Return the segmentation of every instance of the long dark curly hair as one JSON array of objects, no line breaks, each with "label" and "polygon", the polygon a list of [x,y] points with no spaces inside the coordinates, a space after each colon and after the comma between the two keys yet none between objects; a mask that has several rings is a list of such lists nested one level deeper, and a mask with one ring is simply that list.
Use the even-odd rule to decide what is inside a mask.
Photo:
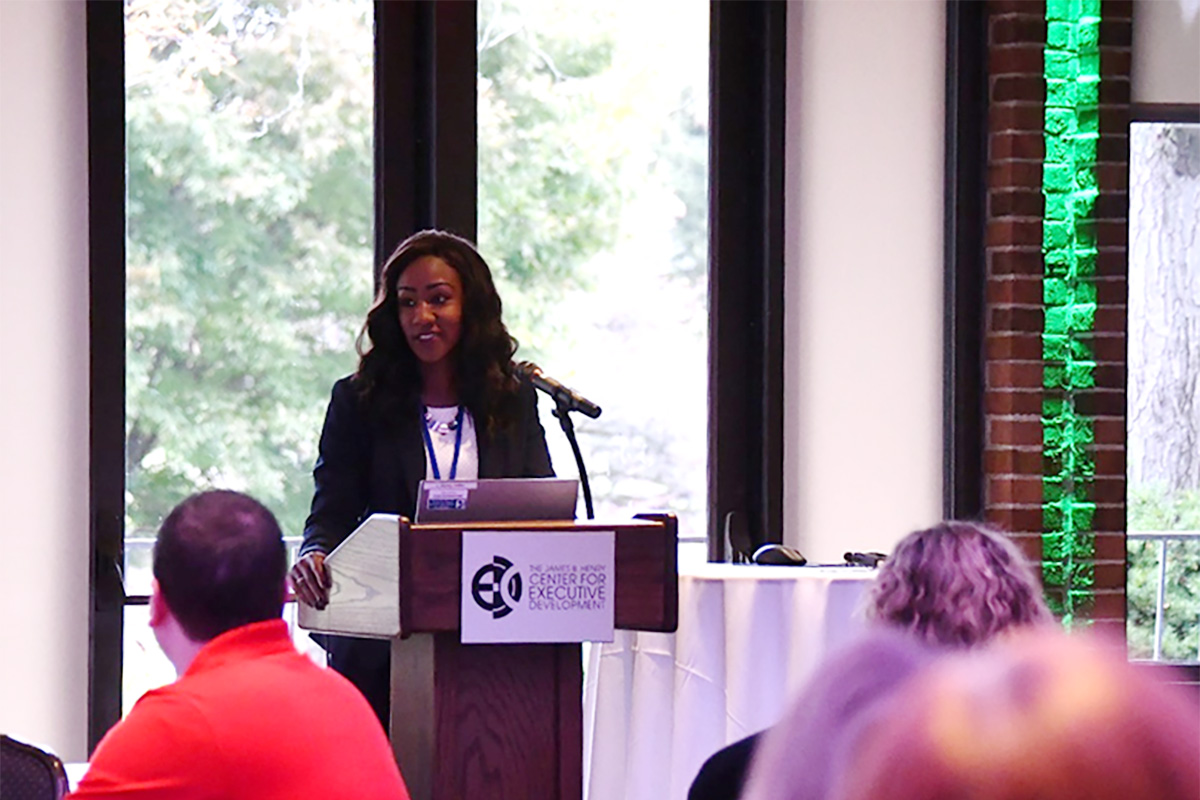
[{"label": "long dark curly hair", "polygon": [[460,400],[491,434],[515,422],[515,402],[518,385],[512,360],[518,344],[502,322],[502,304],[487,264],[468,240],[442,230],[425,230],[406,238],[386,261],[377,294],[355,345],[360,358],[355,378],[358,390],[369,406],[387,418],[396,419],[397,413],[418,408],[422,382],[419,364],[400,327],[397,287],[400,276],[412,262],[427,256],[439,258],[457,271],[463,286],[461,338],[449,357],[454,360],[456,389]]}]

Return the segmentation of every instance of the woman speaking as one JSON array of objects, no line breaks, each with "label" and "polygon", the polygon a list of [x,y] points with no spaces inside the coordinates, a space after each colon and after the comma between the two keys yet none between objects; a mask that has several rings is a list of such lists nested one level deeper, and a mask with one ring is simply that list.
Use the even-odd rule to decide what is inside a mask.
[{"label": "woman speaking", "polygon": [[[469,241],[442,231],[424,231],[407,238],[386,261],[377,295],[357,340],[358,371],[334,384],[321,436],[314,472],[315,491],[298,561],[289,576],[298,600],[321,609],[328,603],[331,581],[323,559],[369,515],[378,512],[414,516],[420,480],[553,476],[533,387],[516,375],[512,359],[517,346],[501,320],[502,305],[487,265]],[[331,666],[360,688],[387,729],[390,685],[390,644],[385,641],[329,636],[325,643]]]}]

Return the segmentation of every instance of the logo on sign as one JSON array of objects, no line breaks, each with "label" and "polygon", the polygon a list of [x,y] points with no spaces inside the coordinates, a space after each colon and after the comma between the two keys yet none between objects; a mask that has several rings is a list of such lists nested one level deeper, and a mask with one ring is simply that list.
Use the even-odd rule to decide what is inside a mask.
[{"label": "logo on sign", "polygon": [[484,610],[491,612],[494,619],[499,619],[509,614],[520,600],[522,593],[522,581],[520,573],[514,569],[511,561],[499,555],[495,555],[492,562],[481,567],[474,575],[471,586],[472,597],[477,605]]}]

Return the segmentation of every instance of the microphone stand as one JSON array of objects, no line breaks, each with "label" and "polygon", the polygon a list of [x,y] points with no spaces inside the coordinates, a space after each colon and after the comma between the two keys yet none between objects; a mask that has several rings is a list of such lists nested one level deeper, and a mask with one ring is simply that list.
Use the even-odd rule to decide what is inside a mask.
[{"label": "microphone stand", "polygon": [[573,423],[569,415],[571,408],[569,399],[562,396],[555,396],[556,409],[551,413],[559,420],[561,427],[571,446],[577,466],[582,486],[587,516],[589,520],[594,519],[593,503],[589,480],[576,437]]}]

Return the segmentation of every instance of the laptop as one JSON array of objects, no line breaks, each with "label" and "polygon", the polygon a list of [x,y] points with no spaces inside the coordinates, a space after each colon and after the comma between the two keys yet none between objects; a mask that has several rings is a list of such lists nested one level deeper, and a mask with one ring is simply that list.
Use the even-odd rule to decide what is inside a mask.
[{"label": "laptop", "polygon": [[443,523],[541,520],[574,521],[579,482],[574,479],[542,478],[510,478],[454,481],[446,480],[425,480],[420,482],[415,523]]}]

